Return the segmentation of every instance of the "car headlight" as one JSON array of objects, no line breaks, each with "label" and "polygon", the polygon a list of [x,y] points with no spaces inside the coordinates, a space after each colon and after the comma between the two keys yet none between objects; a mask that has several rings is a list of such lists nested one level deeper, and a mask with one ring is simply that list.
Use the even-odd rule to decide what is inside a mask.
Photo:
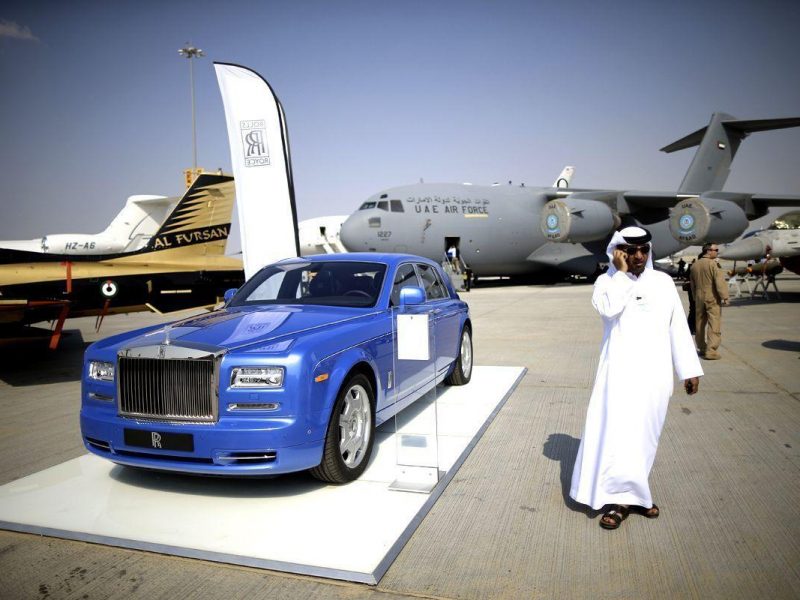
[{"label": "car headlight", "polygon": [[279,388],[283,386],[284,372],[284,367],[237,367],[232,369],[231,380],[231,387],[238,388],[250,388],[254,387]]},{"label": "car headlight", "polygon": [[114,364],[109,362],[95,361],[90,361],[88,373],[89,378],[101,381],[114,381]]}]

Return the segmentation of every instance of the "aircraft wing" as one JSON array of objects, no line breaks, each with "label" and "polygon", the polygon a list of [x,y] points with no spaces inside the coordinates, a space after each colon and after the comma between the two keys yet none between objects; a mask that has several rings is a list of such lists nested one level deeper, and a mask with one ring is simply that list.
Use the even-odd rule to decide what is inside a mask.
[{"label": "aircraft wing", "polygon": [[549,200],[541,209],[540,228],[547,240],[553,242],[584,243],[604,239],[622,223],[633,220],[644,225],[666,223],[673,239],[685,245],[697,245],[711,238],[718,243],[732,242],[746,229],[749,221],[765,215],[769,206],[800,207],[800,196],[759,194],[718,191],[708,191],[700,193],[611,190],[575,190],[570,194],[557,194],[568,190],[548,190],[544,196]]},{"label": "aircraft wing", "polygon": [[[97,262],[111,258],[127,255],[123,253],[89,255],[81,255],[35,252],[37,251],[20,250],[0,247],[0,265],[28,264],[29,263],[56,263],[61,262],[82,263]],[[4,284],[0,278],[0,285]],[[132,252],[128,254],[134,255],[136,253]]]},{"label": "aircraft wing", "polygon": [[674,208],[681,200],[694,198],[724,200],[735,203],[745,210],[748,215],[754,218],[762,215],[768,207],[800,207],[800,195],[778,195],[715,191],[709,191],[698,194],[658,191],[558,189],[547,195],[547,199],[568,198],[578,200],[591,200],[603,202],[615,208],[621,214],[635,213],[652,209]]},{"label": "aircraft wing", "polygon": [[800,196],[792,195],[778,195],[756,194],[751,194],[751,201],[755,204],[764,206],[787,207],[800,207]]},{"label": "aircraft wing", "polygon": [[681,200],[696,196],[692,195],[672,192],[646,191],[626,191],[621,193],[622,197],[631,209],[664,208],[672,208]]},{"label": "aircraft wing", "polygon": [[24,250],[20,250],[0,247],[0,264],[28,263],[31,262],[53,262],[59,260],[59,256]]},{"label": "aircraft wing", "polygon": [[709,191],[698,194],[692,194],[669,192],[654,192],[626,191],[621,194],[629,205],[644,208],[673,208],[679,201],[691,198],[711,199],[724,200],[735,203],[745,210],[749,216],[759,216],[765,212],[766,208],[771,206],[782,207],[800,207],[800,195],[782,195],[756,194],[736,192]]},{"label": "aircraft wing", "polygon": [[545,194],[546,198],[550,200],[568,197],[577,200],[592,200],[606,203],[623,213],[629,212],[628,206],[633,206],[639,209],[655,208],[672,208],[682,199],[696,197],[696,195],[672,192],[644,191],[581,189],[554,189],[550,192]]}]

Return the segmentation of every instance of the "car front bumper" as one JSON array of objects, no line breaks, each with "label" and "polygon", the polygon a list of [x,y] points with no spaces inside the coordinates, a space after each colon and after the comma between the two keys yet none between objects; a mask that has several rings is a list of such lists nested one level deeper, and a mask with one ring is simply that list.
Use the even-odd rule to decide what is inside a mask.
[{"label": "car front bumper", "polygon": [[83,443],[90,452],[119,464],[151,469],[211,475],[252,476],[272,475],[300,471],[315,467],[321,462],[325,433],[307,429],[304,423],[294,418],[279,417],[271,418],[222,419],[214,424],[182,423],[131,419],[83,408],[80,420]]}]

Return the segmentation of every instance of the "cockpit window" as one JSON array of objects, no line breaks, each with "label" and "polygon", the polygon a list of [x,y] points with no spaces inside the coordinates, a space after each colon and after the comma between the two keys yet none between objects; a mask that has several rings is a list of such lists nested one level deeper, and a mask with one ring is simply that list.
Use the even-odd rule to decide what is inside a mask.
[{"label": "cockpit window", "polygon": [[403,206],[401,200],[391,200],[391,212],[397,212],[401,213],[404,212]]},{"label": "cockpit window", "polygon": [[378,202],[377,207],[378,209],[383,210],[388,212],[389,208],[388,201],[383,200]]},{"label": "cockpit window", "polygon": [[365,202],[360,206],[359,210],[363,210],[375,208],[376,204],[376,202],[372,201],[368,201],[366,202]]}]

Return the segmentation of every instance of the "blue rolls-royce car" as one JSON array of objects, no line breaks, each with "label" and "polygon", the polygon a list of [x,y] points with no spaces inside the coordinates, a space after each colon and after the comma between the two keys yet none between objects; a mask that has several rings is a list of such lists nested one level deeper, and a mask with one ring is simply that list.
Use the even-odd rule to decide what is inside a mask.
[{"label": "blue rolls-royce car", "polygon": [[[444,381],[458,386],[469,382],[472,369],[472,331],[467,303],[461,301],[439,265],[426,259],[409,255],[364,253],[332,255],[288,259],[263,268],[239,289],[227,292],[225,308],[204,315],[117,335],[92,344],[85,352],[82,386],[81,432],[88,451],[120,464],[152,469],[216,475],[270,475],[310,469],[315,478],[340,484],[357,478],[366,467],[372,451],[375,427]],[[428,353],[416,347],[414,359],[398,358],[397,317],[404,323],[409,320],[428,325]]]}]

